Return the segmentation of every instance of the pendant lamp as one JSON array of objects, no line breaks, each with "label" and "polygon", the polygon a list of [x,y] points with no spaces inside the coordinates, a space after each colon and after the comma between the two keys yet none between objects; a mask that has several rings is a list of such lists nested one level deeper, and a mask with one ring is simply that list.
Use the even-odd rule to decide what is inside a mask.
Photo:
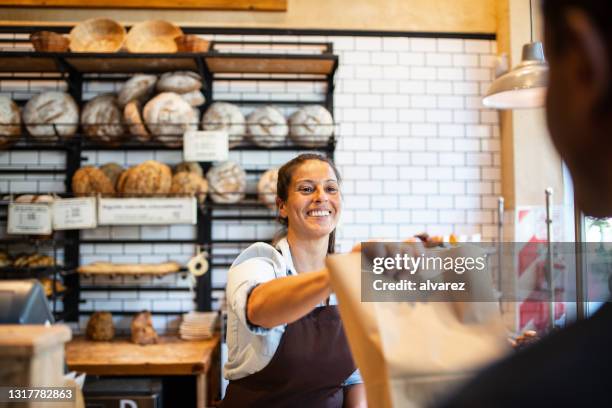
[{"label": "pendant lamp", "polygon": [[533,6],[530,0],[531,28],[531,34],[532,42],[523,46],[521,62],[513,69],[495,79],[489,88],[482,102],[484,106],[499,109],[510,109],[533,108],[544,106],[548,79],[548,65],[545,59],[542,42],[533,42]]}]

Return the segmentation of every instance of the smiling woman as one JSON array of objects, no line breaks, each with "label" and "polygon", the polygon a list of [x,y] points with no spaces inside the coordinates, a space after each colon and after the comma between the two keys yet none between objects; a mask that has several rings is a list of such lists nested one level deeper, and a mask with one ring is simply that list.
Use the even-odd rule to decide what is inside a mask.
[{"label": "smiling woman", "polygon": [[334,249],[334,234],[342,209],[339,173],[331,161],[323,156],[304,153],[279,168],[276,204],[279,211],[279,220],[287,229],[286,236],[273,247],[263,243],[254,244],[237,257],[229,271],[227,288],[228,314],[227,340],[229,352],[228,361],[224,368],[224,374],[230,381],[222,407],[267,406],[365,407],[365,393],[360,375],[353,362],[337,309],[335,296],[331,292],[325,258]]}]

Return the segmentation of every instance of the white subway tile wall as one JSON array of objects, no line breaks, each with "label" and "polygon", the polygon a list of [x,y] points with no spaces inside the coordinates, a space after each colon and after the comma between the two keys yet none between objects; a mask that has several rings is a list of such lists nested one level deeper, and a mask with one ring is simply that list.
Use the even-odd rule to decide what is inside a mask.
[{"label": "white subway tile wall", "polygon": [[[342,251],[348,250],[358,241],[370,238],[403,238],[425,231],[431,234],[481,234],[484,241],[494,239],[496,198],[501,188],[500,144],[497,113],[481,106],[480,96],[492,80],[496,41],[397,37],[291,36],[208,35],[208,39],[256,41],[331,41],[339,60],[334,96],[338,141],[335,159],[343,178],[344,212],[336,241]],[[194,307],[190,292],[108,291],[82,292],[82,310],[175,311],[177,315]],[[81,261],[156,262],[169,259],[184,262],[196,251],[191,244],[138,244],[81,245]],[[269,99],[323,100],[325,89],[321,84],[254,81],[215,82],[215,98],[236,100],[256,98]],[[82,232],[83,239],[193,239],[196,231],[190,226],[166,227],[107,227]],[[251,221],[216,221],[213,228],[213,239],[270,239],[277,229],[274,224]],[[153,158],[173,165],[181,161],[181,153],[160,151],[118,152],[84,152],[90,165],[113,161],[126,166]],[[43,178],[21,175],[1,176],[0,188],[3,192],[36,191],[46,192],[63,191],[63,174]],[[0,151],[0,165],[62,167],[64,162],[63,152],[16,152]],[[249,168],[262,169],[280,165],[295,155],[287,152],[232,152],[230,157]],[[177,275],[159,279],[82,279],[82,285],[128,285],[189,287],[189,280]],[[64,85],[53,81],[35,82],[0,81],[0,93],[23,98],[44,89],[63,89]],[[117,89],[118,84],[90,82],[84,94],[85,98]],[[155,315],[154,324],[159,331],[177,329],[177,316]],[[218,246],[214,252],[227,263],[244,247]],[[214,268],[212,278],[214,287],[224,287],[227,268]],[[120,328],[129,328],[129,318],[115,318]],[[282,106],[283,112],[288,115],[296,108]],[[254,106],[242,106],[246,114]],[[248,185],[251,190],[256,183],[254,178]],[[223,296],[222,290],[212,296]],[[82,328],[87,319],[81,318]]]}]

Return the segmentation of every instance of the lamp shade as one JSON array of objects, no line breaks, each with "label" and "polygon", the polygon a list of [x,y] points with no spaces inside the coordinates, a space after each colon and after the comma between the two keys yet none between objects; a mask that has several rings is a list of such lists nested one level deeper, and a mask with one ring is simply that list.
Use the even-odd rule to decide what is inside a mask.
[{"label": "lamp shade", "polygon": [[545,60],[543,49],[541,42],[535,42],[523,45],[522,59],[521,63],[505,74],[497,78],[490,86],[486,95],[483,99],[483,105],[491,108],[502,109],[509,109],[532,108],[544,106],[547,86],[548,82],[548,65]]}]

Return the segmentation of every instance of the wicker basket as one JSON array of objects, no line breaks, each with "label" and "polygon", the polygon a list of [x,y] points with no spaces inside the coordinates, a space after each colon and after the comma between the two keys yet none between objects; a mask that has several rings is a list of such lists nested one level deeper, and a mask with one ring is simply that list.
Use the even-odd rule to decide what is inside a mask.
[{"label": "wicker basket", "polygon": [[64,52],[68,51],[69,47],[69,40],[64,36],[60,34],[54,32],[46,31],[36,32],[31,34],[30,38],[35,50],[39,52]]},{"label": "wicker basket", "polygon": [[177,52],[204,52],[208,51],[210,43],[209,41],[201,38],[196,35],[185,35],[175,38],[175,42],[177,46]]},{"label": "wicker basket", "polygon": [[126,40],[126,47],[129,52],[134,53],[173,53],[177,52],[177,45],[174,39],[183,35],[182,30],[178,27],[169,22],[161,20],[152,20],[136,24],[129,30]]},{"label": "wicker basket", "polygon": [[73,28],[70,33],[70,49],[74,52],[95,52],[110,53],[120,51],[126,36],[125,28],[115,21],[110,19],[98,18],[84,21]]}]

